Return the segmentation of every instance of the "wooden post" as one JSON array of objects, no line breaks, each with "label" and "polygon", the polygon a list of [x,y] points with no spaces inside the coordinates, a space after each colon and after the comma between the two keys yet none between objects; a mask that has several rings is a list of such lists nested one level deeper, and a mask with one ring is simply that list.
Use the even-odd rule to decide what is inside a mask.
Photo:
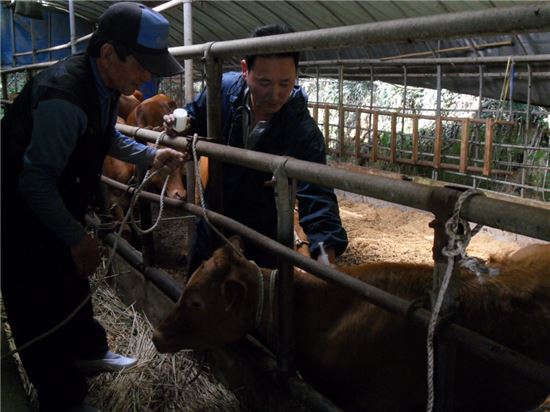
[{"label": "wooden post", "polygon": [[418,119],[419,119],[418,115],[414,115],[413,118],[413,130],[412,151],[412,158],[413,164],[417,164],[418,160],[419,141],[418,124]]},{"label": "wooden post", "polygon": [[397,113],[392,113],[391,118],[391,130],[390,151],[390,162],[392,163],[396,163],[397,135],[396,129],[397,125]]},{"label": "wooden post", "polygon": [[361,110],[358,108],[356,111],[356,123],[355,144],[355,157],[358,162],[360,160],[361,152]]},{"label": "wooden post", "polygon": [[434,152],[433,165],[434,169],[439,169],[441,165],[441,160],[442,138],[442,120],[440,114],[436,118],[435,133],[434,148]]},{"label": "wooden post", "polygon": [[490,176],[492,167],[492,162],[493,140],[493,119],[489,118],[486,121],[485,146],[484,155],[483,176]]},{"label": "wooden post", "polygon": [[329,150],[330,136],[330,127],[329,123],[330,113],[328,104],[325,104],[324,111],[324,121],[323,126],[324,124],[324,130],[325,144],[327,152],[327,154]]},{"label": "wooden post", "polygon": [[373,118],[372,135],[372,144],[371,159],[369,159],[373,162],[377,162],[378,140],[378,112],[374,112],[372,118]]},{"label": "wooden post", "polygon": [[318,122],[318,102],[314,103],[312,112],[312,116],[317,124]]},{"label": "wooden post", "polygon": [[467,172],[468,164],[469,142],[469,134],[470,120],[465,118],[462,122],[462,131],[460,151],[460,161],[459,170],[462,174]]}]

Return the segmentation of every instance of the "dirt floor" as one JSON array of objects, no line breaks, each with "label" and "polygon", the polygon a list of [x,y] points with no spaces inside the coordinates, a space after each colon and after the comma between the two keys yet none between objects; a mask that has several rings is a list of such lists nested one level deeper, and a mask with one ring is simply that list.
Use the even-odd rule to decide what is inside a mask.
[{"label": "dirt floor", "polygon": [[[339,193],[340,216],[349,236],[349,247],[336,263],[343,265],[356,264],[372,261],[432,262],[433,230],[428,226],[433,217],[430,213],[412,209],[347,193]],[[189,218],[177,219],[182,213],[177,210],[165,210],[165,216],[171,220],[164,221],[154,233],[157,261],[159,265],[179,282],[183,281],[187,268],[186,256],[192,243],[187,233],[193,221]],[[480,233],[473,237],[467,250],[468,255],[486,259],[491,255],[514,251],[524,244],[533,241],[526,238],[519,241],[512,235],[507,236],[492,229],[483,228]],[[157,215],[154,209],[153,216]]]},{"label": "dirt floor", "polygon": [[[348,233],[349,241],[348,249],[338,260],[338,264],[357,264],[370,261],[389,261],[432,262],[433,230],[428,226],[433,217],[431,213],[401,207],[384,202],[377,201],[370,199],[371,203],[363,203],[352,200],[348,197],[340,196],[339,203],[342,222]],[[468,255],[485,259],[494,254],[505,253],[520,248],[520,243],[512,240],[499,240],[493,231],[489,232],[488,229],[482,229],[480,233],[473,237],[467,250]]]}]

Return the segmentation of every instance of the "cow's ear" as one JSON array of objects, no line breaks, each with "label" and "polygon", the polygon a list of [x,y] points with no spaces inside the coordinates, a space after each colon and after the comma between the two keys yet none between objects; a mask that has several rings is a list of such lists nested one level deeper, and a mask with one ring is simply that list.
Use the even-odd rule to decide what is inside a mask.
[{"label": "cow's ear", "polygon": [[244,242],[240,236],[236,235],[233,236],[229,238],[229,240],[233,245],[235,247],[242,252],[244,252]]},{"label": "cow's ear", "polygon": [[225,311],[227,312],[237,307],[245,300],[247,293],[247,285],[243,282],[239,280],[232,279],[228,279],[222,283],[222,294],[224,299]]}]

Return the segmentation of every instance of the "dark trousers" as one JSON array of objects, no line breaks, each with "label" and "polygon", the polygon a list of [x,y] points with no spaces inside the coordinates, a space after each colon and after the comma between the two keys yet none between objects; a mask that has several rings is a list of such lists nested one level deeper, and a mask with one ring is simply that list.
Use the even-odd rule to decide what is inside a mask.
[{"label": "dark trousers", "polygon": [[[69,248],[45,230],[38,229],[13,216],[7,216],[3,207],[2,220],[2,266],[2,296],[15,342],[18,347],[49,330],[67,317],[90,292],[89,280],[77,277]],[[91,300],[64,326],[52,334],[21,351],[20,356],[26,371],[38,394],[41,411],[59,411],[81,403],[87,394],[87,385],[85,377],[76,366],[75,360],[81,358],[92,358],[101,356],[108,348],[105,330],[94,318]]]}]

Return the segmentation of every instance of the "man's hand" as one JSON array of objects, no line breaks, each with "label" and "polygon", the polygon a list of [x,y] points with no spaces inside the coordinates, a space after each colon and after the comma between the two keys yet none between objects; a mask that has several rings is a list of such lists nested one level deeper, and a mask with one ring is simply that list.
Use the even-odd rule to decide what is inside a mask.
[{"label": "man's hand", "polygon": [[[329,262],[329,265],[333,267],[335,266],[335,251],[334,247],[328,246],[329,247],[325,247],[325,252]],[[323,257],[321,253],[317,256],[317,260],[321,263],[325,264],[324,258]]]},{"label": "man's hand", "polygon": [[180,152],[170,148],[158,148],[152,165],[153,169],[158,169],[164,166],[167,166],[171,173],[186,160],[184,154]]},{"label": "man's hand", "polygon": [[100,263],[101,259],[98,242],[87,233],[84,238],[77,244],[70,248],[71,254],[76,267],[77,273],[80,277],[86,278],[92,275],[96,270]]},{"label": "man's hand", "polygon": [[175,137],[179,135],[185,135],[190,126],[190,119],[191,118],[187,117],[187,124],[186,128],[182,131],[177,133],[174,129],[174,128],[176,121],[175,116],[172,114],[168,114],[163,116],[163,125],[165,133],[170,137]]}]

